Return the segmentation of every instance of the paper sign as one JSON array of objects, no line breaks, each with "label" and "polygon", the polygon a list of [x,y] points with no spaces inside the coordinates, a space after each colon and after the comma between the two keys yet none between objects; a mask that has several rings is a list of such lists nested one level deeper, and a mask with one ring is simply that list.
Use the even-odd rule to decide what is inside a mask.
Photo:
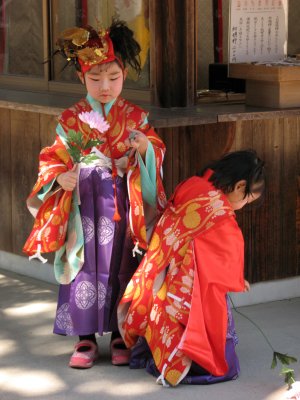
[{"label": "paper sign", "polygon": [[287,53],[288,17],[288,0],[231,0],[230,6],[229,43],[229,63],[257,62],[262,61],[277,61],[286,57]]}]

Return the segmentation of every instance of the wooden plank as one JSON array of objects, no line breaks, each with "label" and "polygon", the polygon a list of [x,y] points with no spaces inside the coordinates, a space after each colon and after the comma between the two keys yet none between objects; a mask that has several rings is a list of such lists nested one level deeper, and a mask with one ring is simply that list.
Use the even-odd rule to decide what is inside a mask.
[{"label": "wooden plank", "polygon": [[300,101],[299,93],[300,85],[300,66],[275,66],[257,65],[243,63],[229,64],[229,77],[246,79],[246,104],[248,105],[275,108],[279,108],[300,107]]},{"label": "wooden plank", "polygon": [[298,117],[298,128],[296,133],[295,131],[295,135],[297,135],[297,167],[295,173],[296,171],[297,179],[297,194],[296,223],[296,227],[297,249],[297,258],[296,262],[297,268],[297,275],[299,275],[300,273],[300,149],[300,121]]},{"label": "wooden plank", "polygon": [[253,121],[251,120],[240,120],[236,121],[236,132],[234,142],[231,148],[231,151],[243,150],[253,148]]},{"label": "wooden plank", "polygon": [[11,141],[13,150],[11,167],[12,179],[12,224],[13,228],[12,249],[15,254],[22,254],[22,248],[27,237],[33,225],[33,219],[26,207],[26,199],[30,192],[36,179],[38,168],[38,157],[40,149],[40,141],[39,132],[40,128],[39,119],[39,114],[35,113],[20,111],[11,111]]},{"label": "wooden plank", "polygon": [[281,264],[282,266],[281,275],[282,277],[299,275],[300,271],[299,258],[299,250],[297,246],[297,217],[299,197],[298,191],[299,167],[299,151],[300,147],[299,136],[299,128],[300,118],[283,118],[283,141],[282,156],[283,154],[281,173],[281,190],[280,199],[282,214],[282,230],[281,234],[282,238],[281,243]]},{"label": "wooden plank", "polygon": [[[253,214],[251,210],[245,208],[242,210],[236,212],[237,220],[242,230],[245,242],[245,276],[248,281],[252,283],[256,280],[253,276],[253,270],[252,266],[253,260],[252,249],[253,245],[252,222]],[[253,120],[246,121],[240,120],[236,122],[236,133],[234,142],[232,146],[231,151],[245,150],[248,149],[253,148]]]},{"label": "wooden plank", "polygon": [[282,198],[281,181],[280,176],[282,165],[283,129],[283,119],[276,120],[263,120],[259,123],[254,120],[253,142],[257,151],[260,156],[266,163],[267,187],[265,197],[262,206],[253,212],[252,220],[253,240],[252,250],[254,262],[252,266],[254,281],[264,281],[269,279],[277,279],[282,277],[281,270],[283,266],[281,262],[282,237],[281,234],[282,227],[281,206]]},{"label": "wooden plank", "polygon": [[[41,148],[43,148],[52,144],[53,144],[55,137],[55,131],[57,123],[57,117],[52,115],[50,115],[40,114],[40,144]],[[36,162],[38,162],[37,159]]]},{"label": "wooden plank", "polygon": [[150,60],[151,58],[150,75],[151,87],[153,95],[153,104],[164,107],[173,107],[177,106],[181,107],[194,104],[196,91],[195,67],[196,51],[196,0],[183,0],[179,1],[169,0],[154,0],[150,2],[150,23],[151,43],[155,43],[155,46],[151,46]]},{"label": "wooden plank", "polygon": [[182,152],[181,151],[179,142],[180,134],[180,127],[177,127],[172,129],[172,152],[171,156],[172,160],[172,192],[173,192],[176,186],[180,181],[180,179],[182,176],[181,172],[181,168],[183,168],[182,159],[180,156]]},{"label": "wooden plank", "polygon": [[178,183],[187,178],[197,173],[208,162],[218,158],[223,154],[230,150],[234,139],[235,131],[235,122],[226,122],[228,123],[212,124],[197,126],[180,127],[176,128],[160,129],[159,133],[165,143],[167,150],[164,165],[164,183],[168,196],[172,193]]},{"label": "wooden plank", "polygon": [[[198,143],[191,142],[191,148],[190,151],[191,151],[191,156],[195,158],[194,163],[193,163],[196,167],[196,171],[203,167],[204,165],[213,160],[215,160],[221,157],[223,154],[230,151],[235,138],[235,134],[236,134],[236,125],[235,122],[223,122],[223,123],[213,124],[208,124],[200,127],[194,127],[194,131],[197,138]],[[191,151],[191,149],[195,149],[196,151]]]},{"label": "wooden plank", "polygon": [[233,63],[229,65],[229,76],[233,78],[247,79],[251,80],[270,81],[300,81],[300,66],[276,66],[258,65],[247,63]]},{"label": "wooden plank", "polygon": [[169,129],[158,129],[157,132],[158,134],[162,139],[166,147],[166,152],[163,164],[163,178],[164,186],[166,193],[166,194],[168,198],[171,194],[173,190],[174,182],[173,184],[172,169],[172,155],[173,137],[172,132],[173,132],[172,128],[167,128]]},{"label": "wooden plank", "polygon": [[[300,273],[300,174],[298,171],[297,182],[297,200],[296,219],[296,229],[297,249],[297,257],[296,261],[297,269],[297,275],[299,275]],[[298,165],[300,165],[299,161],[300,161],[298,156]],[[298,135],[298,140],[299,138],[299,133]],[[299,145],[298,143],[298,147],[299,149]],[[300,143],[300,141],[297,142]]]},{"label": "wooden plank", "polygon": [[1,224],[0,245],[0,249],[5,251],[12,252],[12,195],[11,190],[12,186],[11,177],[11,148],[10,125],[10,110],[0,108],[0,122],[1,120],[0,129],[0,184],[1,189],[0,204],[0,216]]},{"label": "wooden plank", "polygon": [[300,98],[299,94],[300,90],[300,81],[285,81],[281,82],[275,81],[261,81],[247,80],[246,85],[246,104],[252,106],[257,106],[273,108],[283,108],[300,107]]},{"label": "wooden plank", "polygon": [[267,181],[267,188],[263,203],[260,207],[256,208],[250,207],[248,211],[246,207],[236,214],[242,229],[245,240],[245,246],[246,276],[251,282],[255,282],[276,279],[282,277],[281,249],[282,231],[281,205],[282,197],[280,174],[282,161],[282,155],[283,135],[282,120],[257,120],[239,124],[239,130],[236,136],[236,150],[249,147],[254,148],[258,154],[266,163]]}]

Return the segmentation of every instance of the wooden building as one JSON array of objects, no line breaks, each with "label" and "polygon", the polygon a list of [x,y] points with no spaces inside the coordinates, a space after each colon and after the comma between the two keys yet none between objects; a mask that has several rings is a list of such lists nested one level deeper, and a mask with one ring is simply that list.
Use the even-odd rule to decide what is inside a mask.
[{"label": "wooden building", "polygon": [[[300,273],[300,108],[286,109],[272,109],[246,106],[242,101],[233,102],[230,98],[222,102],[206,102],[198,100],[199,84],[199,38],[201,31],[199,24],[205,4],[214,2],[206,0],[151,0],[140,2],[147,5],[147,19],[150,44],[147,63],[149,73],[146,88],[128,88],[123,94],[150,111],[150,120],[168,148],[164,164],[164,179],[167,195],[171,193],[178,182],[192,175],[206,162],[232,150],[254,148],[265,162],[267,171],[267,190],[263,204],[258,208],[250,207],[237,214],[246,242],[246,277],[251,283],[298,277]],[[18,76],[14,73],[5,74],[2,57],[2,69],[0,75],[0,181],[1,188],[0,207],[1,220],[0,251],[21,255],[24,242],[32,226],[33,220],[26,207],[25,200],[36,178],[38,154],[41,148],[51,143],[54,137],[56,118],[62,109],[70,105],[85,93],[79,84],[51,81],[48,64],[43,65],[40,78]],[[47,34],[50,22],[49,6],[56,8],[58,1],[38,0],[42,5],[39,16],[28,15],[28,23],[35,25],[42,24],[40,42],[31,46],[41,45],[44,56],[49,54]],[[0,36],[0,54],[5,50]],[[83,6],[87,2],[70,1],[79,5]],[[20,57],[26,59],[26,50]],[[81,9],[81,17],[85,15]]]}]

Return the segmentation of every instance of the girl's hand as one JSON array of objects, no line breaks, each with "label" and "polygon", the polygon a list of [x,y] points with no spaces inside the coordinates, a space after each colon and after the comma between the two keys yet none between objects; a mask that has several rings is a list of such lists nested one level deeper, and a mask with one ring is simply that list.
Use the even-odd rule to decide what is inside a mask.
[{"label": "girl's hand", "polygon": [[77,166],[75,165],[71,170],[64,173],[59,174],[56,179],[59,185],[66,191],[73,191],[76,186],[77,182],[78,176],[76,168]]},{"label": "girl's hand", "polygon": [[143,133],[137,130],[133,130],[130,134],[128,139],[125,140],[125,145],[126,145],[139,152],[143,159],[145,155],[147,150],[148,144],[148,140],[147,136]]},{"label": "girl's hand", "polygon": [[245,286],[243,292],[249,292],[250,290],[250,285],[248,281],[246,280],[244,280],[244,281]]}]

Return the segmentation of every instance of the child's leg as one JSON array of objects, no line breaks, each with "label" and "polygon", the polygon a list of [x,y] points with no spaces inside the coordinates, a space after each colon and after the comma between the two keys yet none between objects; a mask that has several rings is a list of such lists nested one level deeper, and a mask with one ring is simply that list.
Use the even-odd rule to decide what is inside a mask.
[{"label": "child's leg", "polygon": [[[85,335],[81,336],[80,334],[79,339],[79,341],[91,341],[96,344],[97,344],[96,338],[95,334],[91,334],[89,335]],[[89,350],[89,347],[85,346],[81,346],[79,350],[78,348],[78,351],[84,352]]]}]

